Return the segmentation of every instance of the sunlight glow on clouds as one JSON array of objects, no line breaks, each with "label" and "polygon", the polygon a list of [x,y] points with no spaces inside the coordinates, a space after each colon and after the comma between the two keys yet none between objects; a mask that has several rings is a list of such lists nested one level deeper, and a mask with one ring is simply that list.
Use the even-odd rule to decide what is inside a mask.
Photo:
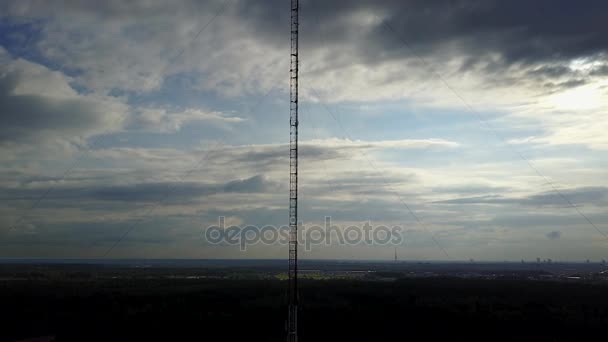
[{"label": "sunlight glow on clouds", "polygon": [[608,82],[597,84],[593,84],[565,91],[565,92],[556,94],[549,97],[548,101],[556,110],[586,110],[597,109],[606,104],[605,99],[605,95],[602,91],[604,87],[608,85]]}]

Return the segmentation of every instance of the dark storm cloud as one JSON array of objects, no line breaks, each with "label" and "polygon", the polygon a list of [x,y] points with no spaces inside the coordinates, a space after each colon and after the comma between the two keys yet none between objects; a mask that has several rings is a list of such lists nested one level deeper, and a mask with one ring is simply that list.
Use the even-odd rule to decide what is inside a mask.
[{"label": "dark storm cloud", "polygon": [[166,199],[173,201],[177,200],[182,201],[188,201],[195,198],[218,193],[264,193],[276,188],[278,185],[259,175],[244,179],[231,181],[224,184],[205,184],[189,182],[175,182],[145,183],[132,185],[103,188],[93,192],[93,199],[116,201],[136,201],[154,202]]},{"label": "dark storm cloud", "polygon": [[[78,201],[73,205],[82,206],[84,201],[89,200],[131,202],[159,202],[163,201],[176,202],[185,202],[196,198],[219,193],[263,193],[275,189],[278,185],[259,175],[240,180],[236,180],[221,184],[205,184],[193,182],[167,182],[141,183],[125,185],[105,186],[96,185],[91,187],[67,188],[56,187],[48,188],[28,189],[8,188],[2,189],[1,200],[17,200],[21,199],[34,200],[45,194],[46,203],[58,200]],[[65,203],[59,204],[65,206]]]},{"label": "dark storm cloud", "polygon": [[[531,69],[528,77],[552,79],[577,75],[566,64],[573,59],[588,57],[602,61],[608,53],[608,2],[597,0],[581,2],[566,0],[540,0],[536,1],[518,0],[507,1],[493,0],[464,0],[446,1],[430,0],[339,1],[311,0],[302,2],[302,39],[303,51],[323,47],[331,49],[326,68],[331,68],[333,64],[356,63],[376,64],[389,60],[415,60],[414,53],[403,46],[403,40],[415,50],[415,54],[445,60],[455,57],[463,58],[462,71],[482,68],[484,73],[491,74],[505,71],[512,65]],[[263,38],[278,46],[286,40],[283,33],[289,19],[285,14],[281,0],[260,2],[246,1],[239,4],[239,15]],[[582,80],[559,85],[563,87],[573,87],[582,84]],[[498,56],[498,60],[490,60],[489,56]],[[601,68],[595,74],[601,74]]]},{"label": "dark storm cloud", "polygon": [[601,1],[576,2],[567,0],[540,0],[536,1],[518,0],[507,1],[493,0],[428,1],[424,0],[396,2],[403,5],[391,12],[388,21],[402,34],[421,45],[446,43],[456,39],[465,41],[471,55],[492,52],[500,53],[506,63],[548,61],[593,55],[607,50],[608,46],[607,28],[605,24],[608,3]]},{"label": "dark storm cloud", "polygon": [[[412,58],[411,52],[401,46],[399,39],[404,39],[422,54],[435,54],[440,47],[458,43],[471,64],[489,54],[499,54],[505,64],[554,62],[608,53],[608,2],[601,0],[576,1],[566,0],[451,0],[332,0],[301,0],[302,43],[312,48],[321,46],[334,47],[337,54],[343,46],[353,46],[343,52],[350,54],[357,51],[350,57],[372,63],[389,58]],[[61,2],[61,13],[71,13],[85,18],[93,15],[109,20],[128,19],[136,21],[163,15],[192,16],[213,13],[222,7],[221,1],[188,1],[166,2],[132,1],[127,4],[122,1],[105,1],[101,2]],[[248,26],[256,37],[276,46],[284,47],[286,40],[285,27],[289,27],[288,5],[283,0],[243,1],[232,1],[225,16],[234,15],[236,19]],[[44,7],[59,8],[55,2],[42,3],[21,1],[6,4],[5,12],[18,16],[42,15],[48,12]],[[557,68],[551,72],[562,74],[568,70]]]},{"label": "dark storm cloud", "polygon": [[130,185],[105,187],[95,190],[91,193],[91,198],[99,200],[112,201],[139,202],[159,202],[168,199],[173,200],[178,197],[181,200],[190,200],[194,198],[216,193],[221,189],[217,186],[193,183],[185,182],[186,183],[163,182],[157,183],[143,183]]},{"label": "dark storm cloud", "polygon": [[[323,31],[323,41],[337,42],[354,30],[359,23],[354,18],[357,13],[376,15],[384,20],[400,35],[415,45],[428,46],[448,43],[455,40],[466,41],[471,57],[480,52],[498,52],[509,62],[566,59],[593,55],[608,50],[608,28],[605,24],[608,11],[608,3],[600,0],[578,2],[567,0],[539,0],[535,1],[519,0],[506,1],[496,0],[457,0],[453,1],[425,0],[370,0],[340,1],[311,0],[302,2],[302,25],[309,25],[304,34],[320,40],[315,31]],[[275,39],[283,39],[280,28],[287,24],[289,19],[286,15],[280,0],[259,2],[255,1],[241,1],[239,11],[241,16],[266,35]],[[378,22],[369,30],[367,39],[373,37],[375,42],[381,42],[388,49],[398,47],[397,39],[384,29],[382,23]]]},{"label": "dark storm cloud", "polygon": [[[403,61],[406,66],[417,62],[416,54],[432,60],[433,64],[459,60],[462,71],[477,71],[487,76],[489,84],[496,83],[498,79],[514,84],[520,81],[537,82],[552,90],[580,86],[589,77],[600,77],[606,74],[601,64],[595,70],[582,72],[570,69],[569,63],[576,58],[586,58],[603,64],[608,52],[608,2],[601,0],[579,2],[567,0],[451,0],[332,0],[302,0],[301,5],[301,40],[303,60],[313,60],[307,56],[326,48],[321,61],[314,62],[314,70],[303,69],[303,77],[308,73],[320,73],[348,65],[361,64],[376,68],[386,61]],[[45,2],[23,1],[5,4],[3,12],[22,19],[56,15],[67,20],[74,17],[84,24],[88,21],[106,24],[114,21],[124,23],[124,36],[133,39],[133,45],[139,45],[149,41],[154,44],[169,45],[183,38],[179,33],[184,30],[163,26],[173,23],[191,23],[195,28],[222,8],[226,1],[154,1]],[[248,1],[231,0],[227,5],[216,23],[218,27],[209,28],[205,34],[216,36],[220,46],[237,39],[242,38],[265,43],[260,45],[283,49],[288,46],[289,4],[282,0]],[[409,77],[407,73],[386,77],[385,82]],[[414,49],[415,53],[404,46],[403,41]],[[157,34],[160,39],[150,39]],[[234,31],[235,26],[244,29]]]}]

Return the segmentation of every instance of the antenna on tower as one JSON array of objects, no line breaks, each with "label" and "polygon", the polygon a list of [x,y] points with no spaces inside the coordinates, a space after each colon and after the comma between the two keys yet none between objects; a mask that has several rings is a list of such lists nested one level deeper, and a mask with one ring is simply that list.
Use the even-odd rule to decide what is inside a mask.
[{"label": "antenna on tower", "polygon": [[297,260],[298,234],[297,236],[298,210],[298,105],[298,54],[299,0],[291,0],[291,42],[290,65],[290,185],[289,190],[290,194],[289,201],[289,260],[288,283],[288,297],[287,342],[297,342],[297,313],[298,309]]}]

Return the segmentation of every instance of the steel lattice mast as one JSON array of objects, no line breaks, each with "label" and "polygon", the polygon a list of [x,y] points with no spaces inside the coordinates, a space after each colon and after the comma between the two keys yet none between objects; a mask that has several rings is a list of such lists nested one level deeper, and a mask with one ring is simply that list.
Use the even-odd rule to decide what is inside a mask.
[{"label": "steel lattice mast", "polygon": [[288,299],[287,342],[293,342],[297,341],[297,322],[298,300],[297,267],[298,231],[297,233],[298,215],[298,54],[299,0],[291,0],[291,41],[290,64],[290,187],[289,210],[289,246]]}]

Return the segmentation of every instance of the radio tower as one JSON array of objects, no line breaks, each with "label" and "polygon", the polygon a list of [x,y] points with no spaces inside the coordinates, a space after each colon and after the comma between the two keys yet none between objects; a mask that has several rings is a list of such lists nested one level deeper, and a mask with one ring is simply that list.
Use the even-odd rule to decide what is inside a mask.
[{"label": "radio tower", "polygon": [[289,210],[289,260],[288,283],[288,297],[287,342],[297,342],[297,320],[298,302],[297,269],[297,259],[298,237],[297,233],[298,215],[298,210],[297,206],[298,198],[298,54],[299,0],[291,0],[291,41],[290,64],[290,187]]}]

